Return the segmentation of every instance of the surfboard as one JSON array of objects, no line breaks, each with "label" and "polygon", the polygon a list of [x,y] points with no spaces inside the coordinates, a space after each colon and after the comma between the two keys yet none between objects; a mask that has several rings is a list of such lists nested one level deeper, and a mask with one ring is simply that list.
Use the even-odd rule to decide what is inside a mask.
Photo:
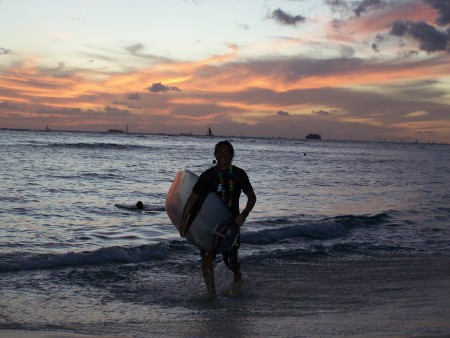
[{"label": "surfboard", "polygon": [[145,209],[138,209],[136,205],[137,204],[131,204],[117,203],[113,205],[119,209],[123,209],[131,211],[140,211]]},{"label": "surfboard", "polygon": [[[210,192],[204,201],[199,211],[188,230],[185,237],[192,243],[204,251],[216,253],[223,253],[229,251],[235,243],[239,232],[239,228],[235,223],[233,218],[229,210],[214,192]],[[167,194],[165,205],[169,218],[178,230],[180,230],[183,210],[186,203],[199,176],[188,170],[182,170],[177,173]]]},{"label": "surfboard", "polygon": [[164,211],[164,209],[162,206],[158,207],[153,205],[143,204],[142,209],[137,208],[136,202],[135,204],[116,203],[114,206],[120,209],[124,209],[124,210],[137,212],[144,213],[154,213]]}]

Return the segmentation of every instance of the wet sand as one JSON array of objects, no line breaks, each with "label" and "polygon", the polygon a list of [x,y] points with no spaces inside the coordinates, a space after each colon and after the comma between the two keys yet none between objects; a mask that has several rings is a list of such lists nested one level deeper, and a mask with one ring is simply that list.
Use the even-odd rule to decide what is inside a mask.
[{"label": "wet sand", "polygon": [[0,330],[0,336],[3,338],[126,338],[126,336],[109,336],[91,335],[79,334],[70,332],[48,331],[43,331],[21,330]]},{"label": "wet sand", "polygon": [[[40,338],[69,337],[251,337],[450,337],[450,259],[446,257],[397,257],[393,258],[367,258],[351,261],[318,260],[314,262],[292,262],[290,273],[286,274],[286,261],[282,269],[272,262],[268,265],[245,262],[243,284],[239,286],[228,284],[229,272],[220,265],[217,270],[218,298],[192,302],[188,309],[161,308],[153,309],[145,328],[129,323],[101,323],[101,333],[92,327],[66,327],[61,332],[47,331],[0,330],[0,337],[36,337]],[[94,332],[100,335],[83,335],[82,332]],[[272,298],[266,299],[265,294],[270,294]]]}]

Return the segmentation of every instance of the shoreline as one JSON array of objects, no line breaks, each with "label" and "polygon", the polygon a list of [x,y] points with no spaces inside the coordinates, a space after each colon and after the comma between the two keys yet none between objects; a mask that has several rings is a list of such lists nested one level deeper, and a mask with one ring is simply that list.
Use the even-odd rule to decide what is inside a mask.
[{"label": "shoreline", "polygon": [[[3,338],[131,338],[134,336],[110,335],[98,335],[82,334],[73,332],[59,331],[46,331],[24,330],[16,330],[14,329],[10,330],[6,330],[0,329],[0,336]],[[406,335],[394,336],[400,338],[412,337],[419,338],[450,338],[450,334],[446,334],[442,335],[424,335],[414,336]]]},{"label": "shoreline", "polygon": [[107,130],[100,131],[84,130],[49,129],[34,129],[14,128],[2,127],[0,130],[11,131],[33,132],[78,133],[100,134],[111,135],[132,135],[157,136],[180,137],[205,138],[210,138],[214,139],[225,138],[260,139],[268,139],[272,140],[277,139],[285,140],[302,141],[306,143],[317,142],[342,142],[365,143],[372,143],[401,144],[424,145],[435,145],[448,146],[450,143],[446,141],[421,141],[409,139],[407,140],[397,140],[393,139],[389,140],[383,139],[373,140],[351,139],[325,139],[315,140],[307,139],[304,137],[294,137],[272,136],[256,136],[234,135],[223,135],[215,134],[213,135],[188,133],[148,132],[111,131]]},{"label": "shoreline", "polygon": [[101,335],[83,334],[74,332],[64,331],[45,331],[33,330],[11,329],[0,329],[0,336],[3,338],[127,338],[131,336],[115,335]]},{"label": "shoreline", "polygon": [[[161,306],[153,302],[150,295],[147,303],[140,305],[140,312],[148,312],[145,318],[137,322],[130,318],[121,317],[115,321],[105,318],[101,321],[91,322],[51,322],[53,330],[0,329],[0,337],[5,338],[97,338],[160,337],[320,337],[419,337],[450,338],[450,302],[448,298],[450,275],[448,256],[410,258],[391,257],[344,261],[334,259],[305,262],[291,261],[289,274],[271,261],[261,265],[254,261],[243,261],[244,282],[236,290],[229,282],[229,273],[222,263],[217,269],[218,299],[210,299],[205,294],[200,276],[188,278],[198,279],[199,286],[187,286],[183,292],[177,291],[178,301],[170,306]],[[156,289],[163,281],[148,276],[147,289]],[[89,311],[107,311],[107,307],[91,308],[83,315],[89,317]]]}]

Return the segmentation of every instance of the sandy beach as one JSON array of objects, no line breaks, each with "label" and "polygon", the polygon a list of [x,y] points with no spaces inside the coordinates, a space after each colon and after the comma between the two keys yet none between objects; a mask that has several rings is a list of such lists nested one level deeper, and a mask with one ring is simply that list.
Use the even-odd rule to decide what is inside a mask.
[{"label": "sandy beach", "polygon": [[[387,259],[357,260],[343,264],[331,261],[299,264],[292,264],[290,274],[286,274],[275,266],[257,266],[254,261],[251,268],[247,270],[245,282],[239,288],[231,290],[227,281],[228,273],[221,265],[217,270],[219,296],[215,299],[208,299],[205,295],[193,300],[201,310],[184,313],[176,308],[154,308],[144,328],[131,322],[120,324],[120,334],[113,331],[119,329],[114,323],[102,324],[97,336],[80,334],[86,330],[92,331],[91,326],[72,328],[73,332],[2,330],[1,337],[37,337],[41,338],[74,337],[264,337],[449,337],[441,332],[450,332],[449,294],[450,290],[450,260],[445,257],[416,258],[413,265],[410,259],[395,258]],[[265,294],[271,293],[271,300],[266,299]],[[276,292],[269,290],[276,287]]]},{"label": "sandy beach", "polygon": [[90,335],[80,334],[71,332],[53,331],[43,331],[21,330],[0,330],[1,337],[6,338],[125,338],[128,336],[112,336]]}]

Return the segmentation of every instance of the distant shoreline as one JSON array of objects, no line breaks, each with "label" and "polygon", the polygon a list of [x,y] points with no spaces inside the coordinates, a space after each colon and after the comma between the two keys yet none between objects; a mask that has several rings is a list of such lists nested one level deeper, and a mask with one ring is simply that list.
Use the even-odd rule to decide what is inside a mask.
[{"label": "distant shoreline", "polygon": [[408,144],[427,145],[450,145],[450,143],[444,142],[439,142],[431,141],[427,142],[415,140],[414,141],[396,140],[368,140],[340,139],[332,139],[308,140],[303,137],[294,138],[292,137],[281,137],[259,136],[231,135],[216,135],[210,136],[201,134],[185,133],[173,133],[129,132],[110,132],[109,130],[101,131],[66,130],[54,129],[37,129],[15,128],[10,128],[2,127],[0,130],[11,131],[40,132],[56,132],[79,133],[99,134],[116,135],[151,135],[160,136],[183,137],[219,138],[236,138],[255,139],[257,138],[274,140],[272,139],[291,140],[309,142],[347,142],[370,143]]}]

